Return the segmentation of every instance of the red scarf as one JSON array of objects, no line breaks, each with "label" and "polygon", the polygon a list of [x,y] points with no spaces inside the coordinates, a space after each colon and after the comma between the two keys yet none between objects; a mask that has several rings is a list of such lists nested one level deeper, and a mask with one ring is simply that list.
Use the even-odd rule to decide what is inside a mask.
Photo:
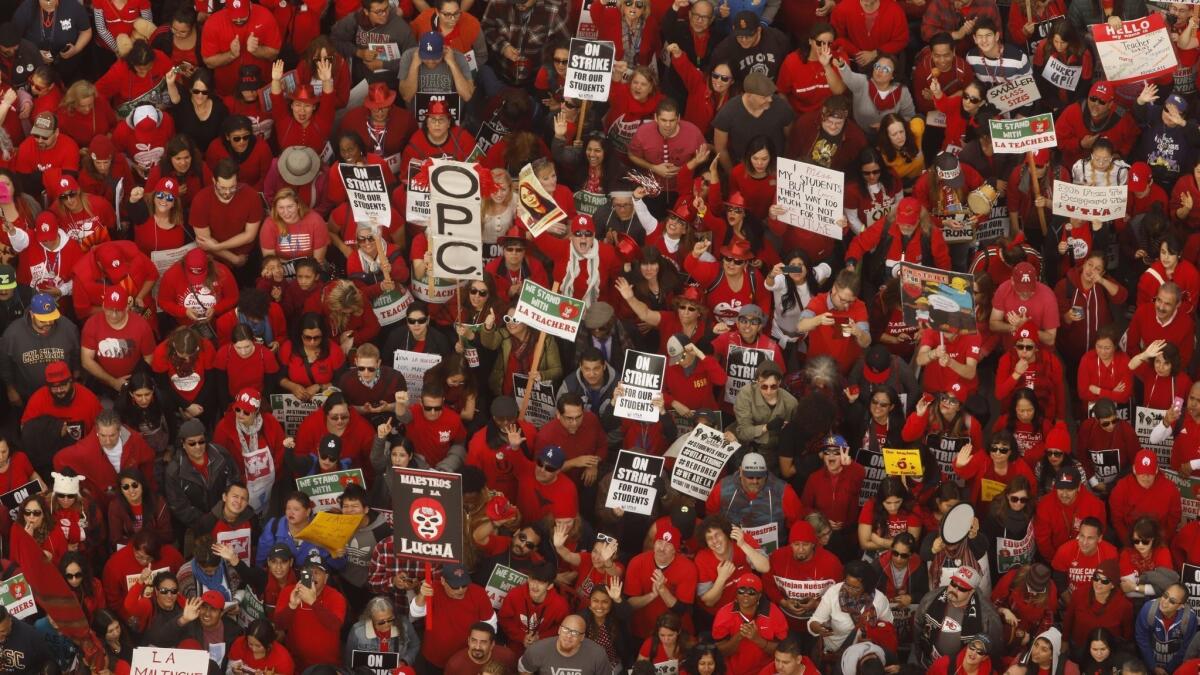
[{"label": "red scarf", "polygon": [[901,86],[896,85],[886,94],[881,93],[872,79],[868,79],[868,90],[872,101],[878,110],[882,111],[889,110],[899,105],[902,90]]}]

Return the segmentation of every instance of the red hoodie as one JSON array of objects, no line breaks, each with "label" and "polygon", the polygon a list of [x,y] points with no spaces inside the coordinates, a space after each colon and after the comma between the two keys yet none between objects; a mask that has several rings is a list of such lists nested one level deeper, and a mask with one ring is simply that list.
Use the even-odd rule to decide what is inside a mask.
[{"label": "red hoodie", "polygon": [[954,658],[954,669],[951,668],[951,656],[942,656],[933,663],[927,671],[927,675],[958,675],[961,673],[965,675],[985,675],[992,672],[991,662],[990,657],[985,657],[977,667],[974,673],[968,674],[962,665],[968,651],[966,648],[960,650]]},{"label": "red hoodie", "polygon": [[1160,474],[1149,489],[1142,488],[1138,483],[1134,474],[1129,474],[1120,480],[1112,491],[1109,501],[1112,514],[1112,523],[1119,541],[1127,541],[1134,523],[1140,516],[1149,516],[1155,519],[1164,533],[1175,533],[1181,520],[1181,496],[1179,490],[1173,482]]},{"label": "red hoodie", "polygon": [[1034,522],[1035,536],[1039,554],[1048,560],[1052,558],[1062,545],[1074,539],[1078,534],[1080,524],[1084,518],[1094,517],[1102,522],[1107,522],[1106,505],[1088,490],[1080,489],[1076,498],[1070,505],[1063,505],[1056,492],[1044,495],[1038,501]]},{"label": "red hoodie", "polygon": [[166,270],[162,275],[157,296],[159,307],[182,325],[190,325],[194,323],[187,315],[187,310],[205,309],[209,318],[217,317],[234,308],[239,298],[238,284],[226,264],[214,261],[216,279],[210,283],[192,284],[187,280],[188,274],[185,261],[181,261]]}]

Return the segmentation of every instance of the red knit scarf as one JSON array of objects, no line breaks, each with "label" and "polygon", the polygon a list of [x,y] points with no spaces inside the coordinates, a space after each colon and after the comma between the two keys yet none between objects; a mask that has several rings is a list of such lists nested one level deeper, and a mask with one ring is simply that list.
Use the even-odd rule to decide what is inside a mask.
[{"label": "red knit scarf", "polygon": [[902,87],[894,84],[893,88],[886,94],[880,92],[877,87],[876,83],[872,80],[868,80],[868,90],[872,101],[878,110],[883,111],[891,109],[898,106],[901,97]]}]

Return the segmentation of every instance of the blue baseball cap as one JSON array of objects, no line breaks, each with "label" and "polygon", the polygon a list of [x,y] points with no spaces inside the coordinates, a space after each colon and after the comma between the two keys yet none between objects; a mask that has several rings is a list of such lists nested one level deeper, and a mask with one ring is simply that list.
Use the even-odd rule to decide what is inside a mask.
[{"label": "blue baseball cap", "polygon": [[33,296],[30,308],[30,314],[40,321],[54,321],[61,317],[54,298],[48,294],[40,293]]},{"label": "blue baseball cap", "polygon": [[459,563],[446,563],[441,567],[442,577],[451,588],[457,589],[466,587],[470,582],[470,577],[465,567]]},{"label": "blue baseball cap", "polygon": [[436,59],[442,57],[444,49],[444,39],[441,33],[436,31],[425,32],[420,38],[418,56],[422,59]]},{"label": "blue baseball cap", "polygon": [[544,448],[537,453],[537,461],[555,470],[559,470],[565,462],[565,453],[561,447],[552,445]]}]

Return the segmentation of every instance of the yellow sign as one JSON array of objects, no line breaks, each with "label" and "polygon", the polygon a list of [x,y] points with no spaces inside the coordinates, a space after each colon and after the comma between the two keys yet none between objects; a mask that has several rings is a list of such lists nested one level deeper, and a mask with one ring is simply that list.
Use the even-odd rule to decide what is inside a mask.
[{"label": "yellow sign", "polygon": [[363,517],[359,515],[344,515],[325,512],[318,512],[315,517],[295,538],[299,540],[303,540],[324,548],[331,552],[335,552],[344,548],[356,531],[362,522]]},{"label": "yellow sign", "polygon": [[995,480],[985,478],[981,480],[981,501],[985,502],[989,502],[1002,493],[1006,489],[1006,484]]},{"label": "yellow sign", "polygon": [[923,469],[919,449],[883,448],[883,454],[886,474],[896,476],[914,476],[919,477],[923,475]]}]

